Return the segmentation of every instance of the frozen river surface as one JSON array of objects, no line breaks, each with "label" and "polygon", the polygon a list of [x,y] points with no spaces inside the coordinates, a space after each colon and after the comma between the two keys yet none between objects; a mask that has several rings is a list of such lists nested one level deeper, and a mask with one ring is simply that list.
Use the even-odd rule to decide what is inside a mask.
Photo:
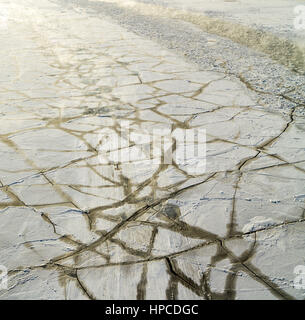
[{"label": "frozen river surface", "polygon": [[[301,65],[272,59],[269,53],[234,41],[230,37],[206,30],[180,16],[147,14],[137,5],[120,5],[117,1],[57,0],[3,1],[1,26],[0,77],[0,264],[4,274],[7,269],[7,287],[0,287],[0,299],[305,299],[305,143],[304,78]],[[155,5],[163,5],[158,1],[150,1]],[[173,1],[178,7],[182,1]]]}]

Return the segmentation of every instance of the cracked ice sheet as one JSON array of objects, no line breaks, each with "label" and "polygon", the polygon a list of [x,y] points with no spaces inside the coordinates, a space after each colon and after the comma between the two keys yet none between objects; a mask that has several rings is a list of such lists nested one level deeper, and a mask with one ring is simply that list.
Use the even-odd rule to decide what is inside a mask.
[{"label": "cracked ice sheet", "polygon": [[[278,112],[268,112],[258,105],[255,94],[237,79],[226,74],[200,70],[150,41],[141,38],[104,19],[90,17],[84,13],[60,8],[48,1],[35,2],[25,0],[12,3],[10,34],[0,30],[4,43],[1,63],[4,70],[0,79],[0,118],[1,128],[0,155],[0,216],[1,262],[9,269],[9,290],[0,292],[1,299],[235,299],[304,298],[304,291],[294,288],[294,266],[304,264],[304,162],[304,114],[300,106]],[[131,137],[146,137],[142,143],[150,143],[153,129],[171,126],[182,129],[203,128],[207,131],[206,170],[190,176],[179,163],[161,165],[142,159],[129,163],[115,163],[118,146],[101,139],[101,128],[110,135],[122,135],[124,141],[121,152],[136,157],[138,150],[132,143],[127,143],[125,132],[120,130],[121,120],[129,121]],[[113,164],[105,163],[98,150],[105,145]]]}]

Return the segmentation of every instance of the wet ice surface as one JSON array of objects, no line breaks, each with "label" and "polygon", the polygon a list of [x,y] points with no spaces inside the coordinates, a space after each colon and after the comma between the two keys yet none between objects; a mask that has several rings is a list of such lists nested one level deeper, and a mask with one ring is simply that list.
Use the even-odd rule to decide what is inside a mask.
[{"label": "wet ice surface", "polygon": [[[2,39],[0,93],[1,108],[0,173],[0,261],[9,271],[8,290],[0,291],[0,299],[284,299],[304,299],[305,290],[295,288],[295,266],[305,264],[304,182],[305,178],[304,102],[297,96],[282,95],[283,106],[266,108],[262,106],[260,94],[230,73],[200,68],[153,42],[137,35],[104,18],[92,16],[82,10],[62,7],[48,1],[37,2],[26,0],[17,2],[8,24],[8,30],[0,29]],[[206,170],[190,174],[180,163],[161,164],[145,159],[128,163],[115,161],[116,149],[114,144],[107,154],[113,163],[106,163],[98,151],[105,141],[100,139],[102,129],[120,136],[122,120],[130,123],[130,132],[135,136],[153,132],[154,128],[168,126],[174,129],[207,129]],[[134,144],[128,142],[121,150],[135,154]]]}]

